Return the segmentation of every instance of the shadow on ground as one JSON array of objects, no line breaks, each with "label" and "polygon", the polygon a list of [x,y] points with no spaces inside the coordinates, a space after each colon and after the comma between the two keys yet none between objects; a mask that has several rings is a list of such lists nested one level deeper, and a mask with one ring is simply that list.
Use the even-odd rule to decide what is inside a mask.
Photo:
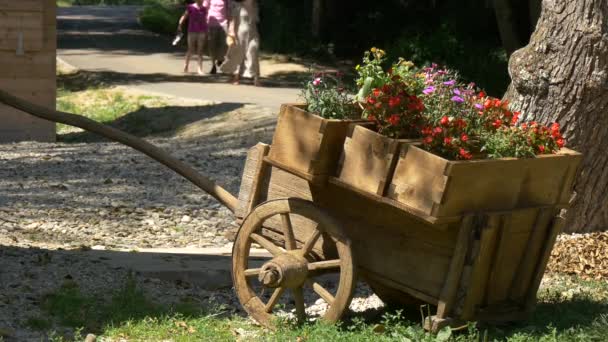
[{"label": "shadow on ground", "polygon": [[[192,255],[161,253],[144,253],[88,250],[51,250],[0,246],[0,264],[6,269],[20,270],[11,276],[0,273],[0,287],[9,288],[13,291],[25,291],[31,305],[40,305],[43,314],[20,323],[31,328],[44,330],[55,324],[66,327],[77,328],[84,327],[85,332],[99,333],[109,326],[120,327],[127,323],[133,325],[143,322],[157,324],[168,317],[176,315],[182,319],[204,317],[213,314],[219,319],[245,315],[231,290],[230,268],[231,260],[229,255]],[[528,321],[510,325],[480,327],[480,334],[492,339],[505,339],[514,338],[521,334],[532,338],[582,329],[593,334],[593,326],[606,322],[605,315],[608,310],[608,304],[585,298],[555,301],[543,300]],[[387,323],[385,313],[394,318],[390,324],[408,324],[416,327],[418,308],[409,307],[400,312],[393,309],[370,310],[345,316],[344,324],[337,330],[361,329],[361,322],[371,325]],[[158,297],[158,293],[168,293],[169,290],[180,294],[167,301]],[[98,293],[86,292],[94,283]],[[116,278],[107,279],[108,272],[112,272]],[[28,277],[26,287],[20,277]],[[218,304],[224,306],[221,313],[217,311]],[[266,258],[260,257],[258,263],[263,263]],[[218,296],[220,288],[224,296]]]},{"label": "shadow on ground", "polygon": [[[111,122],[106,122],[105,124],[139,137],[143,137],[151,135],[167,136],[171,136],[185,126],[192,123],[202,120],[210,119],[225,113],[230,112],[243,107],[243,104],[233,103],[223,103],[219,104],[202,106],[167,106],[151,108],[143,107],[133,112],[127,114]],[[62,142],[92,142],[107,141],[107,139],[89,132],[66,133],[58,136],[58,140]]]},{"label": "shadow on ground", "polygon": [[[90,71],[84,70],[80,70],[74,73],[58,75],[57,78],[58,86],[70,91],[80,91],[103,87],[136,85],[147,83],[203,83],[218,84],[229,83],[231,79],[229,75],[173,75],[161,73],[147,73],[143,74],[129,73],[125,73],[103,70]],[[301,72],[278,72],[267,78],[261,78],[263,87],[272,88],[297,88],[301,86],[303,82],[311,76],[307,73]],[[245,84],[253,84],[250,80],[245,79],[240,83]]]}]

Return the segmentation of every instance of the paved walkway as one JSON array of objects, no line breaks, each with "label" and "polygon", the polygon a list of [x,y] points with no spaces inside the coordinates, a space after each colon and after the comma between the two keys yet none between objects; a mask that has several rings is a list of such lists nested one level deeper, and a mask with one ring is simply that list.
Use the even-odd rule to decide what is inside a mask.
[{"label": "paved walkway", "polygon": [[[307,66],[291,63],[276,63],[269,59],[262,59],[262,75],[265,87],[259,88],[247,85],[236,86],[226,83],[227,77],[206,75],[200,76],[192,74],[186,75],[182,74],[184,50],[183,46],[173,47],[170,43],[170,38],[156,35],[141,29],[137,20],[139,7],[131,6],[110,7],[77,6],[68,8],[60,8],[58,12],[58,56],[68,63],[80,69],[113,74],[127,85],[147,91],[166,95],[231,103],[251,103],[278,110],[280,103],[291,102],[298,100],[299,90],[293,80],[295,76],[301,76],[307,72]],[[204,69],[209,69],[210,61],[206,60]],[[190,69],[195,70],[193,63]]]}]

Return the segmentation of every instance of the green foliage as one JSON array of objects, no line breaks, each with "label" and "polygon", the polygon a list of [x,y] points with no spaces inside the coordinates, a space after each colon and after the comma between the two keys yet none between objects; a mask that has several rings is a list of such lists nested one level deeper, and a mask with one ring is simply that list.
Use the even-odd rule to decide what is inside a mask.
[{"label": "green foliage", "polygon": [[507,58],[506,54],[500,45],[484,39],[459,32],[448,24],[444,24],[435,30],[423,33],[415,28],[408,28],[387,46],[393,57],[402,56],[412,61],[417,65],[423,65],[435,62],[460,72],[465,81],[474,81],[489,93],[500,98],[508,86],[510,80],[507,71]]},{"label": "green foliage", "polygon": [[154,3],[144,7],[139,18],[141,25],[146,29],[155,33],[171,35],[176,33],[179,19],[183,13],[183,8],[176,6],[169,6],[165,4]]},{"label": "green foliage", "polygon": [[304,88],[301,95],[307,105],[307,110],[320,116],[327,119],[349,119],[358,118],[355,105],[353,101],[349,96],[348,92],[341,80],[341,75],[337,74],[322,73],[314,75],[313,79],[305,83]]}]

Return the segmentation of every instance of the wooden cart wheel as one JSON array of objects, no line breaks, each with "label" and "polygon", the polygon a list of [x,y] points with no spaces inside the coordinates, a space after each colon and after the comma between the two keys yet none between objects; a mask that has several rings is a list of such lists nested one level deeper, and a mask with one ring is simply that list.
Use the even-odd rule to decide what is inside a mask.
[{"label": "wooden cart wheel", "polygon": [[[321,319],[332,323],[338,321],[350,303],[355,284],[355,269],[350,240],[344,235],[337,222],[329,215],[309,201],[291,198],[268,201],[256,207],[244,220],[234,243],[232,273],[235,289],[240,302],[248,313],[261,324],[273,329],[276,316],[272,311],[281,298],[291,292],[296,314],[299,323],[305,322],[307,316],[304,289],[311,290],[329,305]],[[283,247],[279,246],[260,233],[267,220],[277,215],[281,218]],[[272,254],[272,258],[260,267],[250,267],[249,256],[253,241]],[[316,227],[304,237],[301,230],[294,230],[292,220],[296,215],[316,223]],[[339,277],[335,293],[323,286],[315,279],[318,275],[332,273]],[[328,259],[317,257],[322,238],[323,249],[329,244],[338,254]],[[262,295],[256,292],[254,285],[272,294],[268,300],[264,300]]]}]

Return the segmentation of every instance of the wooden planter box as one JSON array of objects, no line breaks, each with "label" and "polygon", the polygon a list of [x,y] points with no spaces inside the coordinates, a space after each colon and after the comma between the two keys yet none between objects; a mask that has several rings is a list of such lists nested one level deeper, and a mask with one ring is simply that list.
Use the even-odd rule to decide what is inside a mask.
[{"label": "wooden planter box", "polygon": [[335,175],[336,168],[343,144],[350,125],[357,122],[363,123],[363,120],[336,120],[326,119],[304,110],[305,105],[289,104],[284,104],[281,108],[273,140],[268,157],[271,161],[288,169],[308,174],[311,178],[331,176]]},{"label": "wooden planter box", "polygon": [[410,144],[418,141],[401,139],[403,140],[392,139],[377,133],[363,126],[358,126],[352,125],[346,138],[338,167],[338,177],[342,182],[360,190],[381,196],[385,195],[387,184],[393,173],[401,146],[405,144]]},{"label": "wooden planter box", "polygon": [[553,155],[545,155],[527,159],[506,158],[490,160],[450,161],[410,144],[402,149],[387,193],[388,197],[428,215],[439,218],[461,215],[466,212],[508,210],[527,207],[554,206],[568,206],[574,179],[581,157],[579,153],[565,148]]}]

